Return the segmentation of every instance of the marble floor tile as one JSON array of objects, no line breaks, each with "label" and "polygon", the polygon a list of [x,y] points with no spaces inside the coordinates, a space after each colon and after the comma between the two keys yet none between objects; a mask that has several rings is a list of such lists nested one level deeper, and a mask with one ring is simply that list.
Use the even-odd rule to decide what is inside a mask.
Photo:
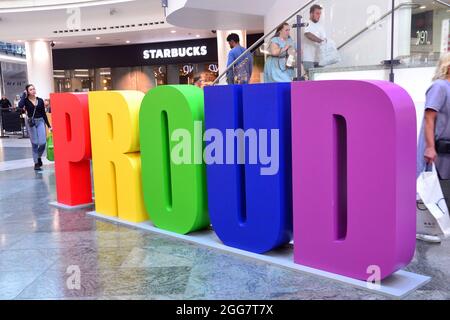
[{"label": "marble floor tile", "polygon": [[0,251],[5,250],[9,248],[16,243],[22,239],[26,235],[24,234],[0,234]]},{"label": "marble floor tile", "polygon": [[185,257],[181,257],[167,253],[160,252],[159,250],[151,249],[144,249],[136,247],[132,249],[132,250],[121,265],[121,268],[141,268],[164,267],[190,267],[193,263],[192,259]]},{"label": "marble floor tile", "polygon": [[[29,166],[0,172],[0,299],[22,299],[139,300],[156,299],[160,300],[181,299],[201,300],[206,299],[279,299],[283,300],[338,299],[386,299],[386,297],[330,280],[283,268],[175,239],[164,235],[143,231],[96,219],[86,214],[89,209],[66,211],[49,206],[48,202],[56,199],[54,168],[48,164],[42,174],[36,174]],[[450,240],[435,246],[418,241],[416,253],[412,262],[406,269],[410,271],[432,276],[432,281],[412,294],[406,299],[450,299]],[[10,157],[27,157],[25,145],[20,141],[22,150],[11,149],[2,151]],[[71,288],[70,283],[73,267],[80,271],[80,289]],[[3,148],[0,140],[0,149],[16,148],[11,141]]]},{"label": "marble floor tile", "polygon": [[78,266],[82,274],[87,273],[98,272],[104,270],[114,270],[121,268],[132,252],[133,248],[105,248],[85,247],[81,247],[73,246],[75,247],[68,248],[54,249],[53,254],[57,256],[55,263],[50,268],[50,270],[65,272],[71,266]]},{"label": "marble floor tile", "polygon": [[21,135],[16,135],[8,134],[10,138],[4,139],[0,139],[0,149],[3,148],[12,147],[16,148],[20,147],[29,148],[31,147],[29,139],[20,139]]},{"label": "marble floor tile", "polygon": [[67,282],[72,283],[70,277],[71,275],[61,271],[49,270],[43,274],[29,286],[18,295],[15,299],[52,299],[89,297],[130,296],[146,296],[148,300],[153,296],[157,297],[163,295],[180,294],[184,292],[190,269],[186,267],[169,267],[167,268],[159,268],[131,269],[104,271],[94,271],[90,273],[81,273],[79,289],[71,287]]},{"label": "marble floor tile", "polygon": [[28,249],[20,250],[11,250],[9,249],[7,250],[0,251],[0,272],[28,271],[43,271],[50,267],[55,261],[56,257],[47,254],[45,250]]},{"label": "marble floor tile", "polygon": [[190,267],[148,267],[146,268],[132,268],[121,269],[116,272],[106,274],[104,295],[116,295],[120,296],[129,295],[147,295],[145,296],[180,294],[185,292],[187,282],[189,278],[190,271]]},{"label": "marble floor tile", "polygon": [[0,148],[0,162],[15,160],[24,159],[33,157],[31,147],[26,148],[22,147],[3,147],[5,148]]},{"label": "marble floor tile", "polygon": [[39,277],[30,285],[25,288],[15,299],[43,299],[80,298],[95,297],[100,295],[102,290],[102,280],[98,273],[85,274],[81,274],[79,289],[71,280],[70,275],[64,272],[49,270]]},{"label": "marble floor tile", "polygon": [[0,271],[0,300],[9,300],[13,299],[17,296],[28,286],[34,281],[36,280],[41,273],[40,271],[19,271]]}]

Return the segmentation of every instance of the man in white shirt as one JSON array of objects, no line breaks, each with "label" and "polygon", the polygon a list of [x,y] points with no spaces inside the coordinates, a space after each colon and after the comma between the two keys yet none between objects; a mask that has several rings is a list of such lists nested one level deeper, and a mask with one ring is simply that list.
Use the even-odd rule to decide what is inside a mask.
[{"label": "man in white shirt", "polygon": [[303,64],[306,72],[308,72],[310,68],[318,67],[319,57],[319,50],[320,44],[326,40],[326,34],[324,29],[319,22],[321,17],[322,11],[322,6],[315,4],[310,9],[310,21],[308,22],[308,26],[304,29],[303,52]]}]

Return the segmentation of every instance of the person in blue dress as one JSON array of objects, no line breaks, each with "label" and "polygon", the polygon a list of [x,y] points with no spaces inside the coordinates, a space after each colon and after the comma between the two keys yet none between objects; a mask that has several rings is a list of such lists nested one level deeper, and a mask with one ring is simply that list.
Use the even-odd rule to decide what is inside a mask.
[{"label": "person in blue dress", "polygon": [[269,54],[266,60],[264,75],[264,82],[268,83],[279,82],[291,82],[295,76],[295,68],[286,66],[290,55],[295,55],[295,44],[290,35],[291,26],[287,23],[284,23],[278,27],[275,35],[271,40],[269,50]]}]

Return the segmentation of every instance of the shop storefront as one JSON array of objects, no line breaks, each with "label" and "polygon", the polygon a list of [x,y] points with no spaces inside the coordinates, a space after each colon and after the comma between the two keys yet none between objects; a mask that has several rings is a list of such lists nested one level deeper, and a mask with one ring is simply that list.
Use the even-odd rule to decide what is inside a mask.
[{"label": "shop storefront", "polygon": [[12,103],[13,101],[16,107],[18,103],[18,96],[23,92],[24,88],[27,83],[27,68],[25,63],[21,63],[5,61],[0,61],[0,94],[7,97]]},{"label": "shop storefront", "polygon": [[91,48],[63,49],[53,50],[55,92],[63,92],[109,90],[139,90],[145,92],[158,85],[171,84],[190,84],[199,83],[206,85],[213,82],[218,75],[217,54],[217,42],[216,38],[187,41],[170,42]]}]

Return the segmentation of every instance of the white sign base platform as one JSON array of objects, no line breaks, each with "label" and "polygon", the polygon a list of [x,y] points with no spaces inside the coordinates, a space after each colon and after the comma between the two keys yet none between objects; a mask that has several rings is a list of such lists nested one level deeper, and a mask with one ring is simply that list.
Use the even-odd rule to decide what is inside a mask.
[{"label": "white sign base platform", "polygon": [[49,202],[49,205],[60,209],[69,210],[76,210],[80,209],[87,208],[94,206],[94,203],[83,204],[75,206],[71,206],[59,203],[56,201],[51,201],[53,202]]}]

